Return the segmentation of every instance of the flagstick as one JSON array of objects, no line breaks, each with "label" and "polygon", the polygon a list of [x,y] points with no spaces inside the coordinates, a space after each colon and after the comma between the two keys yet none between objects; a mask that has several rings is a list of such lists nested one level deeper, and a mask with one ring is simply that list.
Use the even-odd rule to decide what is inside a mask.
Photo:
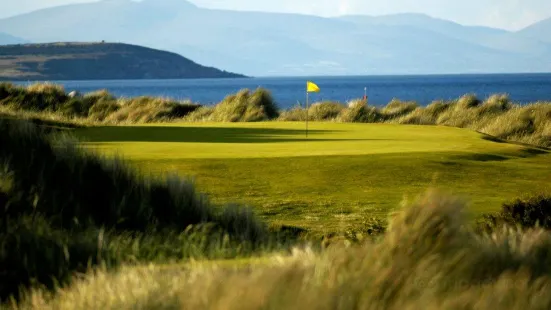
[{"label": "flagstick", "polygon": [[306,95],[306,137],[308,137],[308,111],[309,99],[309,95],[307,90]]}]

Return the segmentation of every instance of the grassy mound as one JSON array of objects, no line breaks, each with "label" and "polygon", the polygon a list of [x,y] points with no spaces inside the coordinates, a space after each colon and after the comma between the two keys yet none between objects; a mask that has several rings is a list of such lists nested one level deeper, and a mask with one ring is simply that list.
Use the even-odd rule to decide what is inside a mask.
[{"label": "grassy mound", "polygon": [[367,242],[360,246],[347,247],[335,245],[321,255],[308,251],[296,251],[293,256],[286,258],[274,258],[272,263],[251,265],[247,268],[229,268],[218,265],[197,265],[189,268],[175,267],[169,269],[157,267],[145,268],[127,268],[115,273],[98,272],[90,275],[52,298],[40,291],[30,292],[20,309],[129,309],[138,304],[148,308],[181,309],[418,309],[545,309],[551,308],[551,297],[547,293],[551,286],[551,233],[541,230],[521,231],[503,230],[494,234],[479,236],[466,226],[463,201],[431,191],[391,217],[387,233],[379,240]]},{"label": "grassy mound", "polygon": [[221,102],[215,106],[210,108],[206,107],[201,108],[185,117],[186,120],[195,121],[233,122],[252,122],[269,120],[277,117],[279,113],[276,104],[271,95],[266,89],[259,88],[252,92],[248,89],[244,89],[235,94],[229,95]]},{"label": "grassy mound", "polygon": [[55,114],[60,118],[78,121],[86,123],[107,123],[111,124],[128,123],[141,123],[169,121],[177,118],[181,118],[200,107],[188,102],[179,102],[163,98],[141,97],[129,99],[118,99],[105,90],[101,90],[83,95],[69,96],[62,86],[48,83],[36,83],[23,88],[9,83],[0,83],[0,107],[7,111],[18,112],[24,114],[33,113],[42,115]]},{"label": "grassy mound", "polygon": [[184,259],[191,256],[208,257],[232,257],[249,254],[267,245],[271,237],[267,227],[255,218],[250,210],[234,205],[217,208],[211,205],[204,195],[196,192],[192,183],[172,175],[162,178],[146,177],[128,168],[122,160],[103,158],[84,151],[66,137],[48,134],[36,126],[16,120],[0,120],[0,162],[5,163],[0,184],[0,209],[2,221],[0,228],[0,280],[3,284],[0,291],[0,299],[16,293],[20,286],[36,282],[52,287],[57,281],[64,282],[74,271],[82,271],[91,264],[113,265],[120,261],[144,261],[171,259]]},{"label": "grassy mound", "polygon": [[221,102],[213,107],[196,105],[189,102],[179,102],[163,98],[142,97],[127,99],[117,99],[106,91],[99,91],[79,96],[69,96],[61,86],[52,84],[34,84],[27,87],[20,87],[7,83],[0,83],[0,113],[25,118],[37,118],[86,124],[129,124],[173,121],[178,120],[192,122],[254,122],[270,120],[291,121],[305,121],[308,114],[308,120],[315,121],[440,125],[473,129],[504,140],[519,142],[545,147],[551,147],[551,105],[547,102],[538,102],[526,105],[513,104],[507,95],[501,94],[493,95],[482,101],[472,94],[465,95],[455,100],[434,102],[426,107],[420,107],[414,102],[406,102],[394,99],[383,108],[368,105],[365,100],[353,100],[346,105],[336,102],[321,102],[313,104],[307,111],[303,108],[296,107],[280,112],[268,89],[259,88],[253,91],[244,89],[235,94],[229,95]]},{"label": "grassy mound", "polygon": [[[507,96],[502,94],[492,95],[484,101],[479,100],[476,96],[469,94],[456,100],[447,102],[441,101],[436,101],[425,107],[420,107],[414,102],[404,102],[394,98],[387,106],[380,108],[368,105],[365,101],[359,100],[352,101],[346,107],[336,103],[320,103],[318,108],[324,111],[328,110],[334,113],[318,113],[311,108],[308,112],[310,120],[370,123],[388,123],[426,125],[440,125],[472,129],[505,140],[525,143],[545,147],[551,147],[551,104],[547,102],[539,102],[526,105],[513,104]],[[283,121],[304,121],[306,117],[306,109],[296,107],[282,113],[279,119]]]}]

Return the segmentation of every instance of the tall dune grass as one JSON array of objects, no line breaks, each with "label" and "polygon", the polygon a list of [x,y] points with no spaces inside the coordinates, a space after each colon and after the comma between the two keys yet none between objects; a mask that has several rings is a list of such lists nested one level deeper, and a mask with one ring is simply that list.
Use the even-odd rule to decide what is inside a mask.
[{"label": "tall dune grass", "polygon": [[[389,104],[381,108],[369,105],[364,101],[358,99],[351,102],[346,106],[340,104],[339,114],[315,114],[309,111],[311,120],[370,123],[387,123],[448,126],[472,129],[505,140],[530,144],[545,147],[551,147],[551,102],[538,102],[525,105],[513,104],[506,94],[495,94],[482,101],[472,94],[467,94],[454,101],[435,101],[425,107],[420,107],[414,102],[403,102],[394,98]],[[304,109],[296,107],[282,113],[279,120],[305,120],[306,113]],[[328,107],[328,103],[320,103],[320,105]]]},{"label": "tall dune grass", "polygon": [[270,232],[265,224],[258,220],[251,210],[237,205],[213,206],[205,196],[195,190],[193,183],[174,175],[169,175],[163,178],[149,177],[129,168],[122,159],[101,157],[79,148],[78,144],[64,136],[50,134],[27,122],[0,119],[0,184],[0,300],[18,292],[19,286],[29,286],[35,281],[53,288],[57,281],[65,283],[75,271],[83,272],[91,265],[115,266],[118,262],[183,260],[189,258],[226,258],[251,255],[268,249],[285,248],[289,236],[281,240],[277,233]]},{"label": "tall dune grass", "polygon": [[436,101],[423,108],[414,102],[406,102],[394,99],[384,107],[376,107],[363,100],[354,100],[346,104],[327,101],[315,103],[306,110],[300,107],[279,111],[277,104],[267,89],[259,88],[253,91],[244,89],[235,94],[229,95],[215,106],[202,106],[188,102],[179,102],[163,98],[142,97],[117,99],[106,91],[99,91],[75,97],[69,97],[61,87],[53,84],[34,84],[27,87],[20,87],[7,83],[0,83],[0,114],[30,119],[41,118],[77,124],[122,124],[180,121],[197,122],[251,122],[272,120],[287,121],[305,121],[307,114],[310,121],[320,121],[374,123],[388,123],[449,126],[473,129],[504,140],[526,143],[544,147],[551,147],[551,104],[547,102],[539,102],[523,105],[513,103],[506,94],[495,94],[482,101],[473,94],[467,94],[455,100],[447,101]]},{"label": "tall dune grass", "polygon": [[248,89],[244,89],[235,94],[230,95],[225,98],[219,103],[213,107],[207,108],[203,108],[191,113],[185,117],[185,120],[196,121],[231,122],[249,122],[264,121],[276,118],[279,114],[277,106],[270,93],[266,90],[262,88],[258,88],[252,92]]},{"label": "tall dune grass", "polygon": [[526,231],[504,229],[489,235],[477,235],[467,225],[463,201],[435,192],[429,192],[391,217],[388,231],[381,239],[367,242],[359,246],[335,245],[320,255],[308,250],[297,250],[292,256],[272,258],[271,263],[255,264],[247,268],[231,267],[215,264],[198,264],[187,267],[168,267],[126,268],[116,272],[95,272],[53,296],[38,290],[30,292],[18,309],[130,309],[138,305],[144,308],[169,309],[550,309],[551,297],[548,292],[551,288],[551,236],[549,232],[537,229]]},{"label": "tall dune grass", "polygon": [[7,113],[16,114],[24,118],[29,115],[44,116],[50,114],[58,114],[60,119],[92,124],[104,124],[163,122],[179,119],[200,107],[188,101],[178,101],[162,98],[143,97],[131,98],[117,98],[105,90],[101,90],[85,94],[81,96],[69,96],[62,86],[49,83],[40,83],[32,84],[26,87],[18,86],[8,83],[0,83],[0,107]]}]

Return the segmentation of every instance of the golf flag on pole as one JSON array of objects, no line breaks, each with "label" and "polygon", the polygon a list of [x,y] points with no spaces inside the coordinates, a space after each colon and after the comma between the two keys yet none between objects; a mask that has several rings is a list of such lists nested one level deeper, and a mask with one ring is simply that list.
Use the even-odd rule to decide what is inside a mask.
[{"label": "golf flag on pole", "polygon": [[310,81],[307,81],[307,92],[319,92],[320,90],[318,86],[314,83]]},{"label": "golf flag on pole", "polygon": [[311,92],[319,92],[320,90],[318,86],[314,83],[310,81],[307,81],[306,102],[306,137],[308,137],[308,109],[309,101],[308,94]]}]

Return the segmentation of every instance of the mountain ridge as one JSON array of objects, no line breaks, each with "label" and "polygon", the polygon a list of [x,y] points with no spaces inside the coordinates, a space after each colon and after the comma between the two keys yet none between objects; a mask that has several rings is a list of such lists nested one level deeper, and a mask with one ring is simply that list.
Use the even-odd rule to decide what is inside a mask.
[{"label": "mountain ridge", "polygon": [[550,18],[544,19],[531,25],[520,30],[518,33],[525,36],[543,41],[551,44],[551,16]]},{"label": "mountain ridge", "polygon": [[16,37],[6,33],[0,32],[0,45],[17,44],[28,43],[27,41],[21,38]]},{"label": "mountain ridge", "polygon": [[[551,65],[547,60],[551,55],[551,43],[521,33],[481,26],[468,26],[423,14],[410,13],[379,16],[355,15],[324,17],[302,14],[223,10],[200,8],[186,1],[171,0],[138,2],[127,0],[119,0],[70,5],[42,10],[0,20],[0,30],[36,42],[67,41],[97,41],[122,42],[175,52],[198,62],[233,71],[257,76],[290,75],[437,74],[460,73],[551,72]],[[38,23],[42,27],[32,27]]]}]

